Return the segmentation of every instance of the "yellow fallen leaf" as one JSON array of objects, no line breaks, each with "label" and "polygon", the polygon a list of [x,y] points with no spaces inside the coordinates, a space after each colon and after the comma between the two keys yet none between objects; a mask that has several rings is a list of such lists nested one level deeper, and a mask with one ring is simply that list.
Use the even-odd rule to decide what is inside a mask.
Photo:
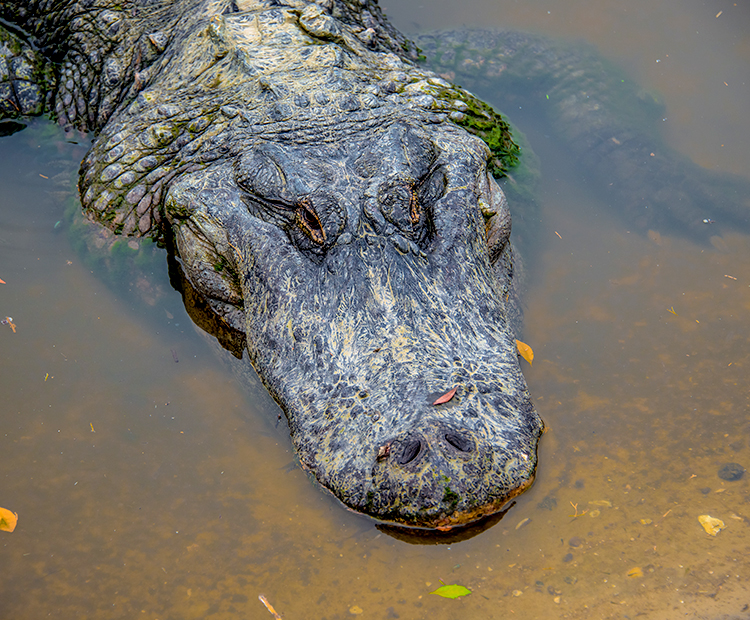
[{"label": "yellow fallen leaf", "polygon": [[528,345],[516,339],[516,343],[518,352],[530,365],[532,365],[534,354],[532,348]]},{"label": "yellow fallen leaf", "polygon": [[722,530],[726,528],[724,522],[719,519],[712,517],[708,515],[700,515],[698,519],[701,524],[708,535],[715,536]]},{"label": "yellow fallen leaf", "polygon": [[627,573],[628,578],[629,577],[641,577],[643,576],[643,572],[641,568],[639,567],[635,567],[630,569]]},{"label": "yellow fallen leaf", "polygon": [[0,530],[4,531],[13,532],[15,528],[17,523],[18,517],[17,513],[12,512],[9,510],[0,507]]}]

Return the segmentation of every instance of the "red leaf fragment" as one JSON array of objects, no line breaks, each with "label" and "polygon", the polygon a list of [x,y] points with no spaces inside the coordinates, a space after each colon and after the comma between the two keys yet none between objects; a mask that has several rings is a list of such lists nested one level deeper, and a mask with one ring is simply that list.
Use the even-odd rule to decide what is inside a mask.
[{"label": "red leaf fragment", "polygon": [[457,390],[457,387],[454,387],[453,389],[441,396],[433,402],[433,405],[438,405],[446,403],[450,401],[454,396]]}]

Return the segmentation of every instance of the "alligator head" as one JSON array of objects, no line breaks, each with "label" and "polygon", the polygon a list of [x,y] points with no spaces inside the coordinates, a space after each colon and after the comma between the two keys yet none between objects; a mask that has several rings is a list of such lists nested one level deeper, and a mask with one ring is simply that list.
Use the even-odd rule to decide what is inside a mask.
[{"label": "alligator head", "polygon": [[346,26],[312,4],[303,11],[286,7],[195,18],[139,85],[140,92],[110,119],[84,163],[81,178],[84,205],[94,217],[127,234],[171,230],[186,277],[225,322],[245,333],[249,356],[261,379],[286,413],[300,462],[348,507],[383,520],[424,527],[451,527],[494,513],[533,482],[537,445],[543,426],[532,405],[520,368],[508,315],[512,268],[509,207],[487,167],[494,160],[486,144],[457,125],[475,102],[472,96],[393,54],[373,51]]}]

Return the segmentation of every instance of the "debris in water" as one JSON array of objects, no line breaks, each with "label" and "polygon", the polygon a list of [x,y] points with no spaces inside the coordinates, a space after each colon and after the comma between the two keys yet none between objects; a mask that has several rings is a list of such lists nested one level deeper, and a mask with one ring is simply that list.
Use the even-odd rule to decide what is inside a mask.
[{"label": "debris in water", "polygon": [[265,596],[261,594],[258,598],[262,602],[269,612],[273,615],[276,620],[282,620],[281,616],[273,607],[268,601]]},{"label": "debris in water", "polygon": [[643,570],[639,567],[635,567],[630,569],[627,573],[628,578],[629,577],[642,577],[643,575]]},{"label": "debris in water", "polygon": [[18,514],[9,510],[0,507],[0,530],[4,531],[13,532],[16,526],[18,518]]},{"label": "debris in water", "polygon": [[715,536],[722,530],[726,528],[724,522],[719,519],[712,517],[708,515],[700,515],[698,519],[701,524],[708,535]]},{"label": "debris in water", "polygon": [[472,591],[463,586],[455,584],[447,585],[444,584],[430,594],[436,594],[442,597],[454,599],[460,597],[465,596],[471,593]]},{"label": "debris in water", "polygon": [[518,530],[529,523],[531,520],[530,518],[526,518],[521,521],[515,526],[515,530]]},{"label": "debris in water", "polygon": [[531,347],[527,344],[520,341],[516,339],[516,343],[518,352],[531,366],[534,358],[534,353]]},{"label": "debris in water", "polygon": [[746,471],[744,467],[737,463],[726,463],[718,470],[718,476],[722,479],[728,481],[737,481],[741,479]]},{"label": "debris in water", "polygon": [[6,316],[4,320],[0,321],[0,323],[4,325],[8,325],[15,334],[16,332],[16,326],[13,321],[12,317]]}]

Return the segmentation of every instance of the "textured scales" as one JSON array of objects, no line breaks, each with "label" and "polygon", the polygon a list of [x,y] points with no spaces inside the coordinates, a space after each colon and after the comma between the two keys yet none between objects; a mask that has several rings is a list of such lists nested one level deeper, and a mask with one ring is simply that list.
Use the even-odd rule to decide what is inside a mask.
[{"label": "textured scales", "polygon": [[[2,15],[34,37],[35,46],[61,62],[53,106],[61,123],[100,132],[81,168],[80,187],[85,212],[118,233],[163,238],[175,245],[187,280],[226,324],[244,334],[251,362],[286,414],[300,461],[348,507],[381,519],[414,526],[443,527],[466,523],[495,512],[533,482],[536,448],[543,426],[532,405],[519,365],[507,317],[512,269],[509,208],[489,169],[499,174],[518,154],[503,120],[485,103],[417,65],[415,48],[387,23],[371,2],[142,1],[113,4],[98,0],[63,3],[43,1],[26,4],[2,2]],[[437,397],[455,388],[451,401],[435,405]],[[490,145],[464,131],[467,125]]]}]

